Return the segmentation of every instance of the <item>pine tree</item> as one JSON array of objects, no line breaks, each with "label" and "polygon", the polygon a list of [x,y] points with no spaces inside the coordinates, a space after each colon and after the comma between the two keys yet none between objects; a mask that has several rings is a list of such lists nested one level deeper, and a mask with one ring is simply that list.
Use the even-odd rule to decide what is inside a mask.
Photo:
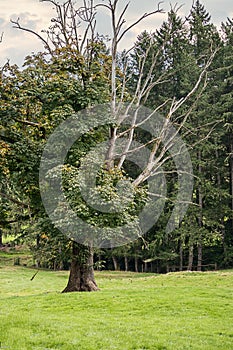
[{"label": "pine tree", "polygon": [[190,75],[194,61],[192,61],[190,45],[188,38],[188,29],[184,21],[177,13],[178,9],[175,7],[169,11],[167,21],[164,22],[161,27],[156,33],[156,37],[157,45],[162,48],[160,59],[161,60],[162,72],[167,71],[166,75],[170,81],[170,83],[165,89],[163,85],[161,88],[161,94],[165,94],[164,98],[169,97],[178,99],[184,96],[190,89]]},{"label": "pine tree", "polygon": [[216,109],[223,119],[221,134],[221,138],[222,146],[224,150],[224,154],[222,154],[222,160],[227,168],[227,170],[223,179],[223,185],[228,194],[227,201],[227,206],[228,210],[226,210],[224,225],[224,251],[225,255],[224,260],[226,265],[232,264],[233,259],[233,241],[232,237],[233,229],[233,135],[233,81],[233,55],[232,51],[233,43],[233,20],[228,18],[226,22],[222,24],[223,44],[224,42],[221,53],[222,63],[221,61],[218,77],[218,101],[216,104]]},{"label": "pine tree", "polygon": [[[203,244],[211,244],[211,226],[210,221],[214,221],[213,212],[207,210],[211,204],[209,201],[216,185],[215,183],[216,175],[214,180],[211,171],[210,159],[215,158],[216,149],[216,145],[210,137],[210,132],[215,123],[215,119],[218,119],[212,110],[212,90],[215,82],[215,78],[213,69],[216,64],[216,56],[206,79],[206,85],[205,90],[190,118],[190,127],[195,131],[196,136],[192,136],[189,140],[190,144],[197,144],[192,151],[194,170],[197,179],[195,183],[194,194],[194,200],[198,207],[194,212],[196,219],[197,226],[194,235],[196,237],[190,237],[191,242],[190,247],[190,254],[193,255],[193,244],[197,244],[197,269],[201,270],[203,255]],[[220,39],[217,30],[211,22],[211,17],[199,0],[197,0],[192,8],[188,19],[190,30],[190,40],[192,47],[192,53],[195,58],[197,72],[205,64],[211,54],[220,44]],[[216,240],[213,235],[212,240]]]},{"label": "pine tree", "polygon": [[215,47],[219,40],[219,36],[216,28],[211,22],[211,15],[206,11],[205,6],[201,4],[199,0],[197,0],[193,5],[189,15],[188,20],[190,28],[190,38],[193,48],[193,52],[196,58],[199,65],[201,66],[206,62],[208,55],[211,51]]}]

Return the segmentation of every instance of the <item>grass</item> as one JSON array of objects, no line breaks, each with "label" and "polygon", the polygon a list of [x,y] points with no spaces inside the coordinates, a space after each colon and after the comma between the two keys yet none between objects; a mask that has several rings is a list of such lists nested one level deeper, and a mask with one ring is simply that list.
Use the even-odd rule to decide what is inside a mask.
[{"label": "grass", "polygon": [[20,249],[18,250],[14,248],[7,248],[7,251],[0,251],[0,266],[4,265],[7,266],[17,264],[15,265],[19,264],[25,266],[31,266],[33,265],[33,261],[32,254],[27,250],[26,249],[22,250]]},{"label": "grass", "polygon": [[1,265],[0,270],[0,348],[22,350],[44,350],[48,349],[81,350],[139,350],[143,349],[160,350],[200,349],[209,350],[233,350],[233,342],[233,275],[233,271],[204,273],[177,273],[162,275],[115,272],[100,272],[96,273],[97,282],[101,290],[95,293],[77,293],[61,294],[60,292],[67,283],[68,272],[40,271],[32,282],[30,279],[36,270],[23,267]]}]

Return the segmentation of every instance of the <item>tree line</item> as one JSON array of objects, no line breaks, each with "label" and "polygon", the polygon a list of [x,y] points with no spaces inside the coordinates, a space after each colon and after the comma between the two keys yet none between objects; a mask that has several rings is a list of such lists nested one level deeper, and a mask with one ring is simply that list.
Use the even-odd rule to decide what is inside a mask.
[{"label": "tree line", "polygon": [[[1,68],[0,83],[1,117],[0,136],[0,181],[0,235],[16,235],[15,243],[26,243],[33,253],[37,266],[49,268],[70,268],[70,277],[65,292],[81,290],[98,290],[92,269],[116,269],[163,272],[181,270],[201,270],[212,267],[228,268],[233,266],[233,136],[232,132],[233,110],[232,102],[233,88],[232,70],[233,20],[228,18],[219,30],[211,21],[211,17],[199,0],[195,1],[186,19],[178,15],[178,6],[172,7],[160,28],[150,32],[144,31],[138,36],[131,50],[120,52],[118,46],[125,34],[141,21],[162,11],[160,3],[154,12],[143,14],[136,22],[127,24],[124,19],[128,3],[117,16],[119,0],[107,1],[96,4],[92,1],[86,2],[79,8],[70,0],[61,4],[51,0],[42,0],[54,6],[55,14],[50,27],[39,34],[30,30],[44,45],[44,51],[26,56],[22,69],[8,62]],[[50,135],[64,120],[86,108],[107,103],[116,118],[116,123],[95,127],[82,135],[69,150],[63,170],[63,184],[69,201],[85,222],[102,228],[102,242],[109,240],[109,231],[104,228],[109,227],[118,234],[119,241],[124,234],[118,228],[133,222],[131,229],[139,238],[111,248],[103,245],[92,249],[91,244],[81,245],[57,228],[62,223],[51,222],[42,204],[39,186],[39,169],[42,153]],[[88,206],[77,189],[80,182],[79,170],[83,158],[98,144],[110,137],[109,147],[104,164],[98,173],[97,188],[89,194],[94,202],[99,194],[108,202],[121,203],[125,199],[122,191],[120,196],[115,187],[118,182],[131,181],[132,203],[118,214],[105,214]],[[189,174],[185,174],[185,163],[180,174],[169,152],[174,146],[174,135],[163,144],[162,137],[168,131],[167,122],[175,128],[186,144],[192,163],[194,179],[192,197],[189,202],[189,207],[182,221],[178,214],[174,214],[179,186],[185,186]],[[159,175],[162,166],[166,179],[167,189],[161,200],[164,206],[163,212],[146,234],[141,235],[138,229],[138,214],[148,202],[148,181]],[[158,135],[154,139],[150,133],[140,129],[135,117],[142,106],[165,117]],[[104,7],[109,11],[112,22],[113,35],[109,46],[109,38],[95,31],[96,12]],[[133,148],[135,140],[148,149],[149,155],[142,171],[126,158]],[[129,129],[119,121],[118,109],[124,115],[132,113]],[[116,139],[125,138],[124,149],[116,156]],[[15,29],[29,31],[18,21],[12,21]],[[172,230],[165,230],[172,216],[175,223]],[[126,111],[118,107],[128,105],[132,108]],[[80,23],[84,26],[80,35]],[[56,168],[52,176],[56,176]]]}]

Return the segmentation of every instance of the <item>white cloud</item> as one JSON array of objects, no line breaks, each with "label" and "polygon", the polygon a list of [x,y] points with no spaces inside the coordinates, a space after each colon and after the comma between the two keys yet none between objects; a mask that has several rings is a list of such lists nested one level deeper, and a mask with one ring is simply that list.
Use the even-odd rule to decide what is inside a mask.
[{"label": "white cloud", "polygon": [[4,64],[8,58],[12,63],[16,63],[20,66],[23,62],[24,57],[34,51],[42,50],[43,45],[30,34],[13,28],[13,26],[10,20],[16,20],[20,17],[20,23],[24,26],[40,33],[43,28],[47,28],[50,22],[50,19],[53,14],[51,7],[47,3],[42,3],[36,0],[17,0],[17,4],[12,1],[0,0],[0,33],[3,33],[3,40],[0,46],[0,65]]}]

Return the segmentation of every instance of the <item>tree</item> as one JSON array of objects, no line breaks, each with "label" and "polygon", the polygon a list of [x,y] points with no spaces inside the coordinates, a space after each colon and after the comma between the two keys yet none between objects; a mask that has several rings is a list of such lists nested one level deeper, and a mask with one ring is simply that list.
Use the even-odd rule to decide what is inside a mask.
[{"label": "tree", "polygon": [[[148,193],[148,181],[157,177],[163,189],[162,166],[172,163],[172,170],[167,169],[165,173],[174,172],[173,157],[181,162],[177,171],[181,190],[184,196],[179,195],[167,227],[169,232],[178,225],[184,214],[190,196],[185,196],[191,175],[191,169],[186,167],[189,157],[176,134],[185,128],[188,118],[205,84],[207,71],[216,52],[210,52],[208,58],[202,66],[192,86],[180,95],[172,91],[167,99],[154,108],[152,112],[145,109],[141,105],[146,103],[150,93],[157,84],[166,83],[166,76],[154,76],[153,72],[157,64],[158,55],[152,53],[149,71],[145,70],[153,42],[151,41],[144,56],[135,51],[139,65],[134,91],[128,85],[128,77],[131,73],[130,54],[118,55],[118,45],[126,33],[141,21],[151,15],[161,12],[160,6],[153,12],[144,14],[136,21],[126,27],[124,16],[130,4],[125,5],[122,12],[117,17],[117,8],[119,0],[109,1],[95,5],[91,1],[85,2],[83,7],[76,9],[72,0],[68,0],[62,5],[51,0],[42,0],[54,4],[58,16],[52,20],[53,25],[46,31],[47,39],[29,29],[22,27],[19,20],[12,23],[19,29],[29,31],[38,37],[45,45],[46,52],[27,60],[27,69],[22,73],[16,72],[14,78],[13,91],[24,91],[21,87],[27,85],[26,94],[22,93],[19,105],[16,100],[16,112],[11,105],[6,108],[6,116],[13,115],[13,121],[17,127],[24,125],[35,127],[34,132],[38,134],[39,150],[45,144],[47,136],[60,121],[87,106],[110,101],[110,107],[108,111],[114,119],[109,128],[110,139],[104,163],[97,175],[97,188],[88,192],[95,201],[97,193],[109,201],[115,199],[119,209],[120,200],[128,202],[128,191],[117,193],[117,184],[121,181],[131,189],[131,201],[127,208],[119,214],[104,215],[84,203],[77,188],[82,180],[80,176],[80,160],[90,147],[91,134],[94,135],[94,145],[106,136],[106,128],[95,130],[78,140],[68,154],[67,161],[63,168],[64,182],[67,197],[73,207],[90,224],[103,228],[107,226],[114,229],[121,236],[122,225],[126,224],[140,236],[138,214],[143,207],[149,208],[153,196],[159,196],[157,187],[153,193]],[[93,273],[93,258],[92,241],[85,247],[72,240],[72,260],[69,280],[64,292],[98,290]],[[109,53],[103,39],[95,32],[95,14],[99,7],[104,7],[110,12],[113,32]],[[162,110],[166,104],[166,117],[158,120],[157,136],[140,130],[147,121],[153,127],[152,117],[158,111]],[[140,172],[137,166],[132,166],[126,157],[131,154],[140,154],[143,149],[147,149],[143,168]],[[34,148],[29,160],[34,164],[28,164],[23,157],[19,160],[25,165],[23,173],[38,167],[38,152]],[[22,188],[29,188],[29,195],[31,203],[35,202],[35,190],[38,195],[38,183],[33,187],[29,178],[27,184],[23,180]],[[184,111],[179,118],[178,130],[171,129],[179,109]],[[81,41],[77,30],[80,21],[86,26]],[[38,120],[29,120],[34,114],[33,110],[37,110]],[[15,80],[23,76],[22,85],[16,85]],[[47,175],[56,178],[57,168]],[[118,140],[123,140],[123,148],[119,149],[117,145]],[[165,196],[162,192],[159,205],[164,204]],[[73,153],[78,153],[78,162],[73,161]],[[31,136],[28,128],[26,132],[28,142]],[[107,239],[108,229],[102,230]],[[168,76],[174,73],[172,69],[168,71]],[[27,84],[34,84],[33,91]],[[168,43],[166,38],[161,49]],[[33,183],[39,181],[35,175]],[[37,102],[31,108],[31,101]],[[32,159],[36,153],[37,159]],[[54,211],[60,211],[58,206]],[[160,54],[161,47],[157,50]],[[36,80],[31,79],[36,76]]]},{"label": "tree", "polygon": [[[42,148],[53,129],[63,120],[79,110],[91,104],[104,102],[109,94],[107,85],[108,77],[109,58],[101,41],[92,42],[86,49],[85,56],[81,56],[78,50],[76,50],[76,57],[74,48],[69,46],[61,47],[49,50],[51,54],[48,58],[47,52],[27,57],[22,72],[15,67],[10,67],[4,72],[2,102],[4,107],[1,112],[1,118],[3,122],[4,131],[1,135],[11,149],[9,156],[11,160],[10,172],[17,175],[14,181],[21,198],[26,197],[32,218],[36,220],[36,227],[31,225],[31,229],[28,233],[34,232],[33,237],[36,241],[36,248],[31,244],[37,258],[38,252],[43,253],[45,258],[45,242],[49,239],[51,249],[56,251],[54,236],[64,241],[59,232],[52,228],[45,216],[40,197],[38,179],[38,171]],[[71,250],[75,251],[77,243],[73,242]],[[67,57],[73,57],[73,62],[67,62]],[[44,261],[38,260],[41,265]],[[65,5],[71,5],[71,1]],[[17,25],[21,28],[18,21]],[[85,59],[88,55],[89,60]]]},{"label": "tree", "polygon": [[[192,143],[196,141],[200,138],[206,142],[199,142],[194,149],[193,156],[194,172],[197,177],[196,185],[194,189],[194,199],[199,209],[194,211],[197,224],[195,237],[191,237],[190,252],[190,263],[193,255],[193,243],[197,244],[198,255],[197,260],[198,270],[201,270],[203,255],[203,246],[208,230],[208,220],[210,220],[208,208],[211,203],[208,203],[208,194],[213,194],[212,182],[208,179],[210,157],[213,157],[212,152],[215,152],[216,148],[214,148],[211,138],[211,133],[220,121],[219,117],[210,112],[212,105],[212,84],[215,84],[214,66],[216,65],[216,60],[217,54],[212,63],[208,77],[208,85],[204,93],[200,99],[194,111],[191,122],[193,128],[198,130],[198,135],[195,141],[192,139]],[[197,0],[193,5],[188,18],[190,29],[190,38],[193,54],[195,58],[197,72],[200,71],[208,58],[212,49],[217,50],[220,45],[220,37],[216,29],[211,22],[211,17],[199,0]]]},{"label": "tree", "polygon": [[223,119],[219,133],[220,138],[219,142],[222,147],[219,150],[218,157],[221,164],[221,172],[219,175],[219,182],[222,188],[225,192],[225,196],[221,199],[221,206],[224,206],[225,210],[221,220],[223,228],[224,263],[227,267],[232,261],[232,242],[233,220],[232,221],[233,204],[232,200],[233,196],[233,169],[232,152],[233,148],[232,143],[232,85],[232,55],[233,33],[233,21],[228,18],[226,23],[222,23],[222,36],[223,44],[221,52],[221,62],[219,62],[217,78],[219,86],[217,91],[215,92],[216,102],[216,112],[222,115]]}]

